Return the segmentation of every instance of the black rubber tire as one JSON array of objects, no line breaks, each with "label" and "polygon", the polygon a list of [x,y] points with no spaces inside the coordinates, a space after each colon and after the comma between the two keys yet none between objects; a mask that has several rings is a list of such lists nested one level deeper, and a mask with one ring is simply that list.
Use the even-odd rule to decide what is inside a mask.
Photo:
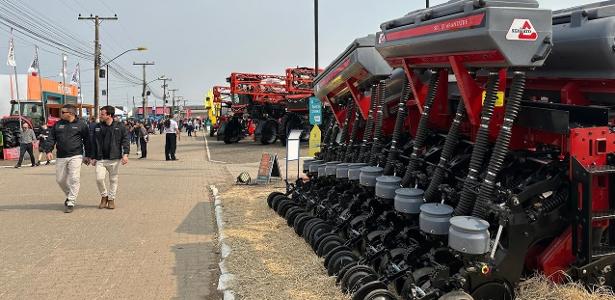
[{"label": "black rubber tire", "polygon": [[359,264],[359,262],[358,261],[346,265],[339,271],[337,276],[336,279],[336,285],[340,285],[342,279],[347,271],[353,267]]},{"label": "black rubber tire", "polygon": [[362,264],[358,264],[353,267],[347,270],[340,281],[340,287],[343,293],[348,293],[353,286],[359,278],[358,277],[361,273],[365,276],[372,274],[375,274],[375,271],[369,266]]},{"label": "black rubber tire", "polygon": [[273,192],[269,194],[267,198],[267,203],[270,208],[272,208],[272,201],[274,197],[280,195],[284,195],[283,193],[279,192]]},{"label": "black rubber tire", "polygon": [[326,268],[329,263],[329,261],[331,258],[336,252],[348,250],[348,251],[352,250],[346,246],[342,244],[332,249],[324,256],[324,260],[323,264]]},{"label": "black rubber tire", "polygon": [[287,224],[289,227],[293,227],[294,221],[297,216],[302,213],[305,213],[305,210],[299,207],[291,207],[287,212],[285,216],[286,221],[287,219]]},{"label": "black rubber tire", "polygon": [[288,203],[292,203],[292,200],[288,199],[290,198],[285,197],[277,202],[276,205],[275,210],[278,215],[279,213],[280,208],[284,205],[287,205]]},{"label": "black rubber tire", "polygon": [[318,247],[323,240],[330,237],[336,236],[336,234],[331,232],[318,236],[320,237],[316,240],[314,242],[312,246],[313,247],[313,251],[316,252],[318,248]]},{"label": "black rubber tire", "polygon": [[366,299],[367,295],[376,290],[385,289],[387,289],[387,287],[383,282],[379,281],[373,281],[365,284],[360,287],[352,296],[352,300],[362,300]]},{"label": "black rubber tire", "polygon": [[364,300],[373,300],[377,299],[382,300],[394,300],[398,298],[393,293],[386,289],[377,289],[375,290],[374,290],[365,296]]},{"label": "black rubber tire", "polygon": [[235,118],[232,118],[228,123],[224,132],[224,143],[227,144],[238,143],[241,138],[240,135],[241,135],[242,127],[241,123]]},{"label": "black rubber tire", "polygon": [[374,274],[370,274],[360,273],[362,274],[358,274],[349,280],[348,294],[352,294],[359,290],[364,284],[374,281],[378,281],[378,275]]},{"label": "black rubber tire", "polygon": [[344,244],[344,240],[338,236],[333,237],[328,237],[322,240],[318,246],[316,253],[319,257],[326,257],[329,252],[335,248]]},{"label": "black rubber tire", "polygon": [[304,227],[308,221],[314,218],[313,216],[307,213],[305,213],[297,216],[294,223],[293,222],[293,227],[297,235],[301,236],[301,235],[303,231]]},{"label": "black rubber tire", "polygon": [[266,122],[261,130],[261,144],[265,145],[274,144],[277,140],[278,129],[278,125],[276,121],[274,120],[268,120]]},{"label": "black rubber tire", "polygon": [[286,200],[288,199],[285,195],[281,195],[273,198],[272,203],[272,209],[277,212],[277,209],[282,200]]},{"label": "black rubber tire", "polygon": [[301,231],[301,236],[303,237],[306,242],[308,242],[307,237],[308,233],[309,235],[309,230],[310,230],[312,226],[321,222],[325,222],[322,219],[315,217],[314,218],[306,223],[302,232]]},{"label": "black rubber tire", "polygon": [[337,275],[340,270],[346,265],[357,260],[357,258],[353,252],[349,250],[343,250],[337,252],[332,255],[327,266],[327,272],[329,276],[333,276]]},{"label": "black rubber tire", "polygon": [[331,225],[325,222],[325,223],[318,224],[312,227],[312,228],[309,234],[309,242],[312,247],[313,251],[317,251],[317,247],[316,243],[319,239],[322,236],[326,234],[331,232],[332,228],[333,229]]},{"label": "black rubber tire", "polygon": [[282,217],[284,217],[290,208],[298,206],[298,204],[293,201],[289,199],[286,203],[284,203],[285,205],[280,204],[278,207],[278,209],[277,213]]}]

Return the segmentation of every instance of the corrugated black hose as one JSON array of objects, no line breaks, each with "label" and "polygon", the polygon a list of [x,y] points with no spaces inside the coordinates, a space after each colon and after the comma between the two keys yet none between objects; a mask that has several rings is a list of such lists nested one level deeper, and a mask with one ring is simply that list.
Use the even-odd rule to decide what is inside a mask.
[{"label": "corrugated black hose", "polygon": [[439,84],[439,71],[434,71],[430,77],[427,97],[423,107],[423,111],[418,124],[417,131],[414,141],[413,148],[408,166],[402,179],[401,184],[404,187],[408,187],[412,180],[413,172],[418,168],[418,159],[424,147],[428,132],[428,122],[431,108],[435,100]]},{"label": "corrugated black hose", "polygon": [[358,109],[355,109],[355,117],[351,132],[351,133],[344,157],[343,161],[347,163],[349,162],[353,162],[354,152],[355,152],[356,144],[357,137],[359,132],[362,119],[361,120],[361,115]]},{"label": "corrugated black hose", "polygon": [[439,162],[431,178],[431,182],[425,192],[424,196],[426,202],[431,202],[438,201],[439,188],[443,181],[446,174],[446,169],[448,166],[448,162],[451,158],[458,143],[460,134],[461,122],[465,119],[466,113],[464,101],[462,99],[458,104],[456,113],[451,125],[442,150]]},{"label": "corrugated black hose", "polygon": [[383,109],[384,100],[386,97],[386,80],[381,80],[378,86],[378,91],[376,111],[376,118],[373,137],[372,146],[370,153],[368,164],[372,166],[377,165],[379,156],[382,149],[382,141]]},{"label": "corrugated black hose", "polygon": [[488,166],[486,175],[480,186],[480,191],[472,213],[474,217],[485,219],[486,217],[489,204],[496,192],[496,178],[503,166],[504,162],[509,150],[509,146],[512,135],[512,126],[521,108],[521,102],[525,89],[526,76],[524,72],[514,72],[508,100],[506,104],[505,111],[504,120],[496,141]]},{"label": "corrugated black hose", "polygon": [[459,216],[464,216],[469,215],[472,211],[476,197],[474,189],[478,184],[478,176],[483,167],[483,163],[488,152],[489,148],[489,124],[491,120],[497,98],[497,94],[499,87],[499,74],[496,72],[490,72],[486,86],[486,94],[481,113],[481,120],[476,137],[470,160],[468,173],[465,180],[458,204],[455,208],[454,215]]},{"label": "corrugated black hose", "polygon": [[372,136],[374,120],[373,117],[377,101],[378,85],[374,83],[371,88],[370,107],[368,114],[368,119],[367,117],[366,126],[363,135],[363,139],[362,144],[357,156],[353,161],[358,162],[363,160],[368,150],[368,146]]},{"label": "corrugated black hose", "polygon": [[398,107],[395,125],[393,133],[390,147],[386,162],[384,169],[384,175],[394,175],[395,165],[399,153],[399,149],[397,149],[397,144],[400,138],[406,116],[406,104],[411,94],[411,87],[407,76],[404,76],[404,80],[402,88],[402,91]]},{"label": "corrugated black hose", "polygon": [[350,134],[350,124],[355,111],[354,101],[350,101],[347,107],[346,117],[343,126],[339,147],[338,147],[340,151],[337,151],[337,156],[336,160],[339,161],[343,160],[348,141],[347,141]]}]

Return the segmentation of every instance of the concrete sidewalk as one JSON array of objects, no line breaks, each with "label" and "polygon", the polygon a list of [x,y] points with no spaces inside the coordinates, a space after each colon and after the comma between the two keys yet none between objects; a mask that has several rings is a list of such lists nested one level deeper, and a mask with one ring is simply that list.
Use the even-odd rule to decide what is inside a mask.
[{"label": "concrete sidewalk", "polygon": [[55,182],[54,166],[0,170],[0,299],[9,299],[219,299],[215,288],[217,281],[217,264],[212,207],[207,191],[208,185],[232,182],[233,178],[225,167],[207,162],[204,137],[190,138],[184,136],[178,146],[177,155],[180,161],[164,162],[164,136],[152,136],[148,160],[138,160],[132,153],[130,163],[120,169],[120,183],[115,210],[99,210],[97,206],[100,199],[96,187],[93,167],[82,166],[81,189],[75,211],[71,214],[63,214],[63,196]]}]

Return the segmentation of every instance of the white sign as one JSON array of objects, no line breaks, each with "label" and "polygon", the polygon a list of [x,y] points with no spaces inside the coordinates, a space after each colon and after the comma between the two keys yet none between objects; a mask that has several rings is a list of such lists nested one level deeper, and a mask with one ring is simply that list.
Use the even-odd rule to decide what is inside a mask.
[{"label": "white sign", "polygon": [[532,41],[536,41],[538,37],[538,34],[534,27],[529,19],[514,19],[508,32],[506,36],[507,40]]}]

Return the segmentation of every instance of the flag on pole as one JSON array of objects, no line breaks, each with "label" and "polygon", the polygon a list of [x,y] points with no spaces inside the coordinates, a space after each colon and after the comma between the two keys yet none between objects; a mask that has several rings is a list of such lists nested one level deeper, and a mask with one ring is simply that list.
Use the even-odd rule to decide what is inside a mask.
[{"label": "flag on pole", "polygon": [[12,36],[9,41],[9,46],[7,58],[7,66],[16,67],[15,55],[14,48],[14,44]]},{"label": "flag on pole", "polygon": [[70,83],[71,85],[80,86],[79,81],[80,83],[80,66],[78,62],[73,73],[71,77]]},{"label": "flag on pole", "polygon": [[28,70],[29,73],[33,76],[38,76],[39,70],[39,63],[38,46],[35,46],[35,52],[33,60]]}]

